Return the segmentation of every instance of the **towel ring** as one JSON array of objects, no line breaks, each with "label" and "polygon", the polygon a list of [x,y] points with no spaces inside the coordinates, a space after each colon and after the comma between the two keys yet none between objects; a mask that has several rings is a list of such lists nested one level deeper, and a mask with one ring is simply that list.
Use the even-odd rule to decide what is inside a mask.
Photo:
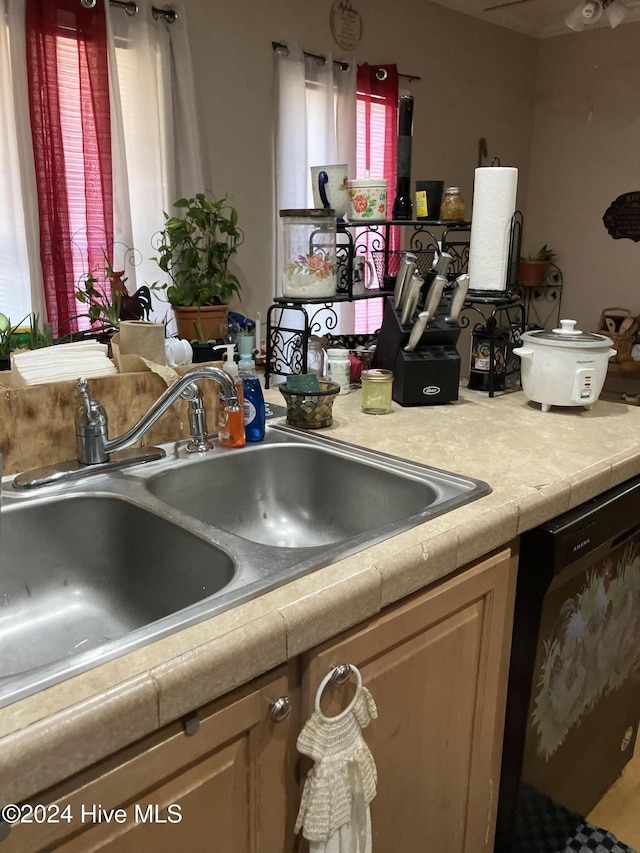
[{"label": "towel ring", "polygon": [[[339,720],[350,713],[358,697],[359,690],[362,686],[362,677],[358,668],[351,664],[335,666],[323,679],[320,684],[316,693],[315,700],[315,710],[322,718],[332,720]],[[349,705],[340,713],[332,717],[328,717],[321,712],[320,702],[323,691],[331,680],[337,675],[342,676],[346,667],[356,675],[356,691]],[[346,681],[341,682],[346,684]]]}]

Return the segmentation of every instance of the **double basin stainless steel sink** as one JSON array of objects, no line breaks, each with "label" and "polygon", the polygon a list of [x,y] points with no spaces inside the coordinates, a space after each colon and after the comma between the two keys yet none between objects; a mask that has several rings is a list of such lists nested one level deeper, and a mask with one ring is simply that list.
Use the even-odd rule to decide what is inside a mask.
[{"label": "double basin stainless steel sink", "polygon": [[214,615],[424,521],[489,493],[488,484],[320,436],[277,425],[268,427],[264,442],[232,450],[217,446],[207,454],[186,454],[183,444],[166,446],[167,459],[25,493],[14,490],[10,477],[3,480],[0,529],[0,707]]}]

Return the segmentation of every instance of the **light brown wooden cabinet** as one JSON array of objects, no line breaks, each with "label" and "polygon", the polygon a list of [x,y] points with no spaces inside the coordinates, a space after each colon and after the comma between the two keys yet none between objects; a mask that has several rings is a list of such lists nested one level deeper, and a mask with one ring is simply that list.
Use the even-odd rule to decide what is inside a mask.
[{"label": "light brown wooden cabinet", "polygon": [[[380,716],[364,731],[378,768],[378,795],[372,804],[373,848],[378,853],[420,849],[449,853],[478,853],[492,849],[501,744],[516,557],[508,548],[389,608],[371,620],[202,709],[199,732],[189,737],[178,722],[32,802],[70,807],[73,824],[17,825],[0,845],[0,853],[40,853],[57,850],[67,853],[159,853],[183,850],[192,853],[283,853],[308,846],[292,835],[302,783],[309,766],[295,751],[295,737],[312,711],[317,685],[334,666],[345,663],[357,665],[377,704]],[[349,699],[350,687],[328,689],[323,696],[322,709],[333,714]],[[285,722],[272,722],[271,703],[286,694],[293,710]],[[118,807],[126,810],[123,823],[106,822],[106,815]],[[91,808],[101,806],[102,821],[92,825]],[[163,822],[143,822],[139,818],[156,813]]]},{"label": "light brown wooden cabinet", "polygon": [[[294,801],[297,789],[295,775],[295,724],[291,715],[281,723],[274,723],[271,717],[272,702],[292,692],[291,666],[283,666],[202,710],[196,734],[186,735],[184,723],[177,723],[139,744],[122,752],[72,782],[31,801],[49,807],[49,818],[56,813],[60,821],[42,824],[24,823],[13,827],[7,839],[0,844],[1,853],[32,853],[56,850],[65,853],[207,853],[214,850],[223,853],[278,853],[292,848]],[[100,808],[98,822],[93,823],[93,811]]]},{"label": "light brown wooden cabinet", "polygon": [[[511,624],[515,562],[509,551],[503,551],[439,585],[396,605],[361,627],[308,653],[303,659],[303,709],[308,715],[313,708],[317,686],[331,668],[346,663],[357,665],[376,702],[379,717],[363,732],[378,769],[378,793],[371,805],[373,849],[382,853],[420,849],[448,853],[479,853],[493,848]],[[336,714],[349,698],[340,687],[324,692],[320,705],[326,714]]]}]

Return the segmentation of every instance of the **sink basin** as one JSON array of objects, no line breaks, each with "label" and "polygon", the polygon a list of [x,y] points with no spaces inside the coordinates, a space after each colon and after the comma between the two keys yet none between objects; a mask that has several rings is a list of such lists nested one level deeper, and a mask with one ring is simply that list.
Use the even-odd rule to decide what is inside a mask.
[{"label": "sink basin", "polygon": [[0,571],[0,679],[11,678],[91,651],[160,620],[220,591],[234,578],[234,561],[221,549],[153,513],[115,497],[88,496],[40,502],[8,511],[2,518],[2,564]]},{"label": "sink basin", "polygon": [[184,443],[165,446],[165,459],[27,491],[13,489],[11,477],[3,480],[0,535],[0,707],[219,613],[490,492],[487,483],[284,426],[270,425],[264,441],[238,450],[219,447],[206,454],[187,454]]},{"label": "sink basin", "polygon": [[257,543],[282,548],[301,548],[325,546],[378,530],[389,525],[395,526],[452,496],[455,489],[435,479],[430,482],[372,462],[348,456],[330,446],[288,444],[259,444],[243,454],[212,456],[198,465],[169,471],[149,480],[148,487],[153,494],[168,505],[204,522]]}]

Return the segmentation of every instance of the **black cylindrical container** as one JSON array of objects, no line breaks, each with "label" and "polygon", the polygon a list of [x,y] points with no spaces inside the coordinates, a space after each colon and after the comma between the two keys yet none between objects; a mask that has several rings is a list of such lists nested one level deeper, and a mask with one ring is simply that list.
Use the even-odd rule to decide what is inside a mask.
[{"label": "black cylindrical container", "polygon": [[397,150],[397,161],[396,194],[392,209],[392,220],[412,220],[413,206],[410,187],[412,134],[413,106],[414,101],[413,96],[401,96],[399,107]]}]

